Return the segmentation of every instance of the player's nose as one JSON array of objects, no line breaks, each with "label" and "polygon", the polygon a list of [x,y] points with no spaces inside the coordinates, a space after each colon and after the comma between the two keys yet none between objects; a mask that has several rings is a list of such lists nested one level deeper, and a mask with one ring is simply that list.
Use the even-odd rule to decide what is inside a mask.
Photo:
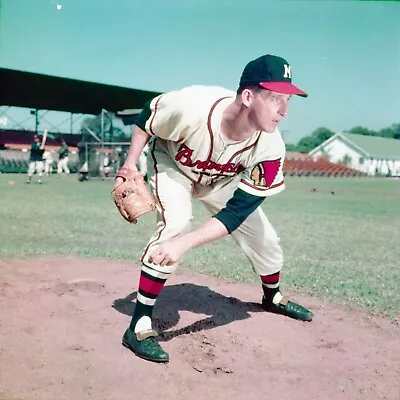
[{"label": "player's nose", "polygon": [[279,112],[279,114],[283,117],[287,116],[288,112],[288,103],[286,102],[282,102],[278,112]]}]

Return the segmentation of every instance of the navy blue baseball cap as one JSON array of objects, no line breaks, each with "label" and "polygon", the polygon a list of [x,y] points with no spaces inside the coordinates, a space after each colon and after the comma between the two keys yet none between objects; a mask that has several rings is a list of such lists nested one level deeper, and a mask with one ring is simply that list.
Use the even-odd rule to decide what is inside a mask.
[{"label": "navy blue baseball cap", "polygon": [[259,86],[278,93],[296,95],[307,98],[308,94],[291,83],[292,81],[292,74],[290,64],[284,59],[274,55],[267,54],[249,62],[244,69],[240,80],[239,87],[242,88],[249,86]]}]

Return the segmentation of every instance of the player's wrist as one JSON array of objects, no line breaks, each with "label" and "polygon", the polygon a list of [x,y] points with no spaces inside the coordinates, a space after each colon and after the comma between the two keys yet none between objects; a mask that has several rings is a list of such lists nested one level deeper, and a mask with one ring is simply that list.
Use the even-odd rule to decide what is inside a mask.
[{"label": "player's wrist", "polygon": [[177,242],[178,242],[183,250],[184,254],[185,253],[191,250],[196,247],[196,235],[195,235],[192,230],[191,232],[182,233],[176,237]]},{"label": "player's wrist", "polygon": [[119,169],[121,170],[122,169],[126,169],[131,171],[138,172],[138,170],[136,166],[136,163],[133,163],[125,162],[123,166]]}]

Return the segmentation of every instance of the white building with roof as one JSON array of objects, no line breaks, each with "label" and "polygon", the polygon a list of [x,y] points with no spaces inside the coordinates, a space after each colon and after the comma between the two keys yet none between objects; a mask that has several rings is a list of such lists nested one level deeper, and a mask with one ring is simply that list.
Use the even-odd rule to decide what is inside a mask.
[{"label": "white building with roof", "polygon": [[369,175],[400,176],[400,140],[389,138],[373,136],[366,136],[357,134],[341,133],[337,133],[317,147],[308,153],[314,159],[322,157],[326,157],[332,162],[338,162],[343,163],[352,168],[368,174]]}]

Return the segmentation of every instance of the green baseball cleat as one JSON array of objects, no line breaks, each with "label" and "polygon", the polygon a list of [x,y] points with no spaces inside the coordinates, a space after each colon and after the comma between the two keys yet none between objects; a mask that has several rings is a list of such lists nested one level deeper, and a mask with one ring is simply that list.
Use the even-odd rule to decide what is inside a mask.
[{"label": "green baseball cleat", "polygon": [[291,318],[303,321],[311,321],[313,317],[313,313],[304,307],[300,305],[289,300],[284,296],[277,305],[271,302],[267,302],[264,296],[262,299],[262,305],[264,309],[268,312],[276,313],[277,314],[281,314]]},{"label": "green baseball cleat", "polygon": [[154,330],[149,330],[141,332],[136,333],[129,328],[124,333],[122,341],[122,345],[126,347],[139,357],[151,361],[160,363],[164,363],[169,362],[169,355],[162,348],[156,340],[157,332]]}]

